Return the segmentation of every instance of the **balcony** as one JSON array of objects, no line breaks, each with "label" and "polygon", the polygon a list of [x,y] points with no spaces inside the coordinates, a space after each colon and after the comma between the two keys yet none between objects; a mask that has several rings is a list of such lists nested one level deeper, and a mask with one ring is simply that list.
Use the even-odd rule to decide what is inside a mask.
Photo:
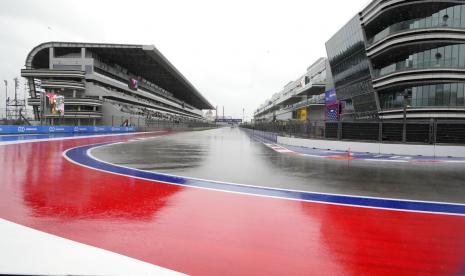
[{"label": "balcony", "polygon": [[416,84],[442,82],[450,82],[465,81],[465,69],[449,68],[439,68],[437,69],[428,69],[406,70],[393,73],[373,80],[373,87],[376,89],[384,89],[389,88],[395,86],[409,84]]},{"label": "balcony", "polygon": [[67,70],[63,70],[41,69],[22,69],[21,72],[21,76],[24,77],[45,78],[73,78],[84,79],[85,75],[85,71]]},{"label": "balcony", "polygon": [[68,118],[85,119],[87,118],[92,119],[96,119],[104,117],[101,111],[86,111],[68,110],[68,112],[65,108],[65,112],[64,116],[58,115],[53,115],[47,114],[49,115],[44,115],[44,117],[49,118]]},{"label": "balcony", "polygon": [[455,29],[459,29],[464,28],[463,24],[464,24],[460,18],[450,18],[445,15],[446,20],[434,20],[430,17],[421,19],[415,19],[399,22],[390,26],[377,34],[373,38],[368,39],[367,44],[368,48],[392,35],[413,30],[436,29],[449,29],[447,28]]},{"label": "balcony", "polygon": [[[127,72],[123,72],[122,68],[118,69],[117,67],[111,66],[97,59],[94,59],[94,68],[96,68],[96,72],[102,74],[109,74],[120,81],[125,83],[129,80],[131,76]],[[182,106],[183,102],[176,98],[175,98],[173,94],[158,86],[144,79],[139,82],[139,89],[144,90],[144,91],[166,99],[171,101]],[[190,105],[184,102],[184,105],[191,109],[195,109]]]},{"label": "balcony", "polygon": [[[398,72],[410,71],[414,70],[423,69],[429,69],[433,70],[443,68],[449,69],[456,68],[460,68],[465,69],[465,67],[458,67],[459,61],[458,59],[446,59],[441,63],[432,60],[425,62],[414,63],[410,60],[404,60],[379,69],[374,69],[373,74],[373,78],[376,79],[388,75]],[[452,66],[452,64],[457,64],[457,66]]]},{"label": "balcony", "polygon": [[369,47],[367,49],[367,57],[373,58],[382,54],[388,55],[391,53],[400,51],[399,48],[404,45],[407,47],[412,44],[431,43],[437,43],[435,42],[455,44],[465,42],[465,29],[453,28],[429,28],[427,29],[417,29],[400,32],[390,35]]},{"label": "balcony", "polygon": [[[102,106],[103,102],[102,100],[94,98],[65,98],[65,106],[67,105],[82,106]],[[40,98],[29,98],[28,100],[28,104],[32,106],[39,106],[40,104]]]}]

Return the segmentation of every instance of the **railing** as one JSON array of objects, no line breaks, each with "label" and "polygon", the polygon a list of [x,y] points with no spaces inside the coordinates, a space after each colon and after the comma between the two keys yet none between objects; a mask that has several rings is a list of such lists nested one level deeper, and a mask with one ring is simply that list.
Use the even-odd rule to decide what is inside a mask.
[{"label": "railing", "polygon": [[86,72],[82,71],[72,70],[63,70],[43,69],[22,69],[21,72],[21,76],[24,77],[46,77],[67,78],[84,78]]},{"label": "railing", "polygon": [[417,20],[419,19],[410,20],[399,22],[390,26],[382,31],[378,33],[367,41],[368,46],[371,46],[380,41],[392,35],[406,31],[411,30],[415,30],[437,28],[465,28],[461,26],[461,19],[451,18],[444,22],[441,17],[437,22],[431,23],[431,26],[427,26],[424,24],[420,24],[420,20],[426,20],[424,19]]},{"label": "railing", "polygon": [[294,121],[253,124],[244,124],[240,126],[244,128],[271,133],[281,136],[285,136],[303,138],[312,138],[334,140],[361,141],[385,143],[401,143],[424,144],[454,144],[465,145],[465,120],[458,120],[454,121],[450,120],[408,121],[370,121],[361,120],[357,121],[326,121],[302,122]]},{"label": "railing", "polygon": [[325,102],[325,95],[323,94],[312,98],[305,100],[302,101],[292,105],[286,107],[282,110],[286,110],[297,109],[303,107],[305,107],[312,104],[324,104]]},{"label": "railing", "polygon": [[[292,105],[287,106],[282,109],[285,110],[295,109],[306,106],[312,104],[324,104],[325,98],[325,93],[318,95],[311,96],[313,97],[306,100],[301,101]],[[258,110],[253,114],[256,115],[263,113],[274,107],[279,105],[277,103],[273,103],[272,105],[266,107],[266,108]]]},{"label": "railing", "polygon": [[[65,98],[65,105],[86,105],[86,104],[94,106],[95,105],[102,105],[103,103],[104,102],[97,97],[87,96],[88,97],[74,98],[70,98],[72,97]],[[39,96],[34,98],[28,98],[28,105],[40,105],[40,100]]]},{"label": "railing", "polygon": [[[171,92],[167,91],[160,87],[146,80],[144,80],[139,83],[139,88],[144,88],[143,90],[149,93],[153,93],[160,97],[165,98],[169,100],[178,104],[182,104],[183,102],[176,98],[174,96]],[[122,79],[129,81],[130,76],[128,74],[121,71],[114,67],[102,62],[97,59],[94,59],[94,65],[95,67],[108,72]],[[183,103],[187,106],[192,107],[186,103]]]}]

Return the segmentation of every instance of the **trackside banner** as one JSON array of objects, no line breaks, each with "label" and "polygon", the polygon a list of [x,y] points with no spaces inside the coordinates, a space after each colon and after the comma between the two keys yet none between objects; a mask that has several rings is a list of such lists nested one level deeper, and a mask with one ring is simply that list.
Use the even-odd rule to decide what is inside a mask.
[{"label": "trackside banner", "polygon": [[109,133],[128,132],[132,132],[136,131],[135,127],[122,127],[100,126],[29,126],[7,125],[0,125],[0,134],[34,134],[47,133],[45,134],[54,133]]}]

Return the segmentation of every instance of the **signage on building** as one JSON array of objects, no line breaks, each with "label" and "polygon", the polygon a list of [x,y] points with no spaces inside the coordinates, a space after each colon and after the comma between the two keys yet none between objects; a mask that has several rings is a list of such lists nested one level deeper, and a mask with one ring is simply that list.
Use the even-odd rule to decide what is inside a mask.
[{"label": "signage on building", "polygon": [[298,120],[303,121],[301,122],[305,122],[307,119],[307,109],[308,108],[304,107],[300,109],[299,109],[297,113]]},{"label": "signage on building", "polygon": [[129,89],[134,90],[132,91],[137,91],[138,89],[138,80],[134,78],[130,78],[129,81],[128,85]]},{"label": "signage on building", "polygon": [[215,122],[220,123],[242,123],[242,119],[228,119],[224,118],[226,119],[216,119]]},{"label": "signage on building", "polygon": [[337,103],[336,89],[332,89],[325,92],[325,104],[328,105],[333,105]]},{"label": "signage on building", "polygon": [[325,114],[326,120],[331,121],[337,121],[339,118],[340,107],[339,104],[334,104],[332,105],[328,105],[326,106],[326,110]]}]

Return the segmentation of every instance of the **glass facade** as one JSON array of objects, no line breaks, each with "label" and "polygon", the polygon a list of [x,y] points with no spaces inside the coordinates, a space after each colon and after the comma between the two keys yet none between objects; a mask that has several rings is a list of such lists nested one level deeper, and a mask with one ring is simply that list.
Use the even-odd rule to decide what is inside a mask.
[{"label": "glass facade", "polygon": [[369,70],[368,59],[365,53],[365,47],[363,34],[358,16],[356,16],[351,20],[337,33],[326,43],[328,58],[331,68],[334,82],[336,87],[341,87],[361,78],[369,76]]},{"label": "glass facade", "polygon": [[454,108],[458,107],[462,108],[465,107],[465,83],[445,83],[441,84],[437,84],[418,86],[400,90],[390,90],[379,94],[381,110],[399,109],[403,107],[403,101],[404,93],[408,95],[406,104],[411,107],[416,107],[420,108],[425,107],[445,107]]},{"label": "glass facade", "polygon": [[407,58],[379,69],[374,68],[374,78],[390,74],[399,71],[420,69],[435,68],[461,68],[465,69],[465,44],[455,44],[442,47],[435,48],[409,55]]},{"label": "glass facade", "polygon": [[[425,109],[427,113],[429,108],[461,108],[465,112],[465,83],[453,80],[461,71],[456,69],[465,69],[465,34],[457,29],[465,30],[465,1],[418,1],[392,1],[390,8],[382,9],[383,1],[378,1],[368,10],[353,18],[326,43],[332,81],[341,105],[341,118],[361,119],[376,118],[380,110],[398,110],[403,108],[404,103],[411,108]],[[416,32],[411,32],[418,40],[406,40],[386,41],[379,45],[378,51],[367,50],[368,47],[395,33],[401,33],[417,29],[424,29],[423,33],[430,36],[421,36]],[[418,71],[414,74],[409,74],[410,78],[392,78],[388,81],[383,81],[379,78],[398,72],[423,69],[434,69],[427,72]],[[434,31],[430,32],[430,28],[443,29],[448,33],[453,28],[454,38]],[[448,76],[446,72],[450,72],[454,69],[454,78]],[[392,112],[392,118],[400,115],[396,112]],[[442,68],[451,70],[433,70]],[[376,90],[372,87],[375,83]]]},{"label": "glass facade", "polygon": [[[332,76],[336,90],[338,100],[342,101],[349,108],[342,108],[343,118],[345,113],[355,114],[351,117],[357,117],[357,114],[377,114],[376,102],[373,96],[373,89],[368,58],[366,54],[364,37],[359,17],[357,16],[352,19],[326,43],[326,47],[331,70]],[[361,96],[368,93],[370,95]],[[356,97],[361,100],[354,99]]]},{"label": "glass facade", "polygon": [[371,45],[393,34],[405,31],[417,29],[434,28],[465,28],[465,5],[456,5],[439,11],[433,12],[432,9],[429,16],[398,22],[386,28],[372,37],[368,38],[368,45]]}]

